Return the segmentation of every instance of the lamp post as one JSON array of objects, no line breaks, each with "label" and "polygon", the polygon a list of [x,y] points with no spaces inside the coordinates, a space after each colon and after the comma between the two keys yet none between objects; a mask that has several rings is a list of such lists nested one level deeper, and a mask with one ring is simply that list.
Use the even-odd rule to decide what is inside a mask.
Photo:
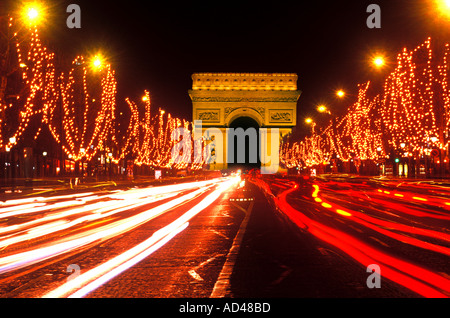
[{"label": "lamp post", "polygon": [[48,153],[45,150],[42,154],[43,156],[44,166],[43,177],[46,177],[47,173],[47,169],[46,158]]},{"label": "lamp post", "polygon": [[319,111],[321,113],[326,113],[330,115],[331,115],[331,113],[325,105],[320,105],[317,107],[317,111]]},{"label": "lamp post", "polygon": [[112,179],[112,161],[113,153],[111,152],[108,153],[109,163],[109,181],[113,180]]},{"label": "lamp post", "polygon": [[82,155],[80,162],[81,160],[81,178],[85,177],[84,176],[84,156],[86,151],[85,148],[80,148],[80,152]]},{"label": "lamp post", "polygon": [[[337,138],[337,134],[336,119],[326,105],[322,104],[317,106],[317,111],[323,114],[326,114],[330,116],[331,120],[331,127],[333,131],[333,135],[331,135],[335,138]],[[339,90],[336,92],[336,96],[340,98],[342,98],[345,96],[345,92],[343,90]],[[336,140],[333,140],[334,145],[335,144],[337,143]],[[339,158],[336,158],[336,165],[337,163],[337,159]]]}]

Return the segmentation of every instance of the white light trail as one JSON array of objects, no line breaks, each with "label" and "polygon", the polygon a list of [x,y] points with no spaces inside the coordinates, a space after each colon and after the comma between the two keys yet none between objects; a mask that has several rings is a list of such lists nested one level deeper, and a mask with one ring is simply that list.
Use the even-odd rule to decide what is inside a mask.
[{"label": "white light trail", "polygon": [[69,298],[79,298],[84,296],[96,289],[100,286],[129,268],[148,256],[160,248],[188,226],[186,222],[182,227],[178,228],[162,237],[155,232],[150,238],[126,252],[95,268],[79,276],[47,294],[42,297],[45,298],[59,298],[72,292],[93,279],[98,278],[89,284],[69,296]]},{"label": "white light trail", "polygon": [[[75,194],[55,196],[46,198],[42,197],[29,198],[21,200],[13,200],[7,201],[8,207],[4,208],[0,208],[0,219],[3,218],[25,214],[48,211],[43,217],[27,222],[8,226],[0,227],[0,233],[3,237],[0,241],[0,248],[32,239],[67,229],[85,222],[97,220],[108,217],[114,214],[136,208],[178,195],[183,191],[209,186],[220,180],[217,179],[198,182],[193,182],[155,187],[142,188],[127,190],[116,190],[104,195],[95,195],[91,192]],[[46,230],[27,232],[25,231],[33,226],[39,226],[46,222],[52,222],[48,227],[44,227]],[[59,202],[52,204],[46,204],[45,201],[60,199],[75,199],[75,200]],[[89,213],[76,219],[68,221],[64,218]],[[108,200],[89,204],[84,204],[88,201],[109,199]],[[12,202],[17,203],[22,201],[23,205],[8,206]],[[60,212],[54,210],[69,208],[68,210]],[[53,222],[58,219],[65,219],[61,222]],[[15,230],[14,234],[4,235]],[[73,208],[74,205],[81,206],[77,208]]]},{"label": "white light trail", "polygon": [[[210,180],[206,182],[189,183],[191,187],[196,188],[202,186],[197,190],[128,218],[121,220],[71,236],[60,240],[51,244],[51,245],[33,249],[25,252],[14,254],[0,258],[0,274],[27,266],[68,252],[95,242],[99,240],[105,240],[129,231],[138,226],[153,219],[178,205],[185,203],[199,195],[217,183],[224,181],[220,180]],[[187,184],[179,184],[179,188],[184,189],[190,188]],[[174,191],[178,188],[173,186],[167,186],[166,190]],[[58,224],[59,229],[66,228],[70,225],[66,224]],[[152,191],[156,188],[151,188],[146,191]],[[155,192],[162,192],[160,188]],[[128,205],[127,209],[131,208]]]},{"label": "white light trail", "polygon": [[114,258],[98,266],[70,281],[43,296],[49,298],[64,297],[78,288],[84,285],[86,285],[68,297],[72,298],[83,297],[105,283],[147,257],[168,242],[187,227],[191,219],[218,199],[220,195],[239,180],[239,178],[233,178],[217,186],[219,187],[192,208],[186,212],[180,217],[168,225],[155,232],[150,238]]}]

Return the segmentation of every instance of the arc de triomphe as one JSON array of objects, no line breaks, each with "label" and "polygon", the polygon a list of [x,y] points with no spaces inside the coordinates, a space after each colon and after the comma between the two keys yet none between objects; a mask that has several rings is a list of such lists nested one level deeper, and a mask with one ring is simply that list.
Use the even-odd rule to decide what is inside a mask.
[{"label": "arc de triomphe", "polygon": [[[301,93],[297,88],[297,74],[289,73],[193,73],[192,78],[192,89],[188,91],[192,101],[193,121],[202,120],[202,134],[209,128],[219,129],[225,137],[227,129],[238,118],[247,117],[253,119],[259,127],[268,129],[277,128],[279,132],[279,141],[287,134],[291,132],[293,127],[297,125],[297,103]],[[211,169],[227,169],[227,152],[224,148],[222,153],[218,152],[223,158],[216,163],[211,163]],[[223,145],[227,145],[228,141],[224,140]]]}]

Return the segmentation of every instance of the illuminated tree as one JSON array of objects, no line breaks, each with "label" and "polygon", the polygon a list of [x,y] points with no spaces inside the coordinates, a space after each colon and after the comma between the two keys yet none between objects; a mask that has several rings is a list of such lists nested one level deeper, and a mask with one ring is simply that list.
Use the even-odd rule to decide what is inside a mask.
[{"label": "illuminated tree", "polygon": [[427,152],[430,147],[435,146],[441,148],[448,147],[443,137],[448,125],[449,94],[448,89],[448,79],[447,75],[449,47],[445,46],[442,60],[440,62],[437,55],[432,49],[430,38],[412,51],[405,49],[398,55],[396,68],[390,75],[385,83],[385,93],[381,113],[387,129],[385,133],[392,149],[398,149],[402,143],[408,144],[411,151],[418,152],[422,154]]},{"label": "illuminated tree", "polygon": [[24,140],[28,144],[39,135],[42,129],[43,118],[55,92],[55,78],[54,53],[49,52],[46,47],[42,45],[36,28],[22,29],[21,33],[14,31],[13,18],[9,18],[7,34],[12,34],[11,38],[5,41],[5,59],[2,59],[2,76],[0,92],[0,148],[5,150]]},{"label": "illuminated tree", "polygon": [[[119,159],[123,158],[131,153],[134,158],[134,163],[139,166],[145,165],[160,168],[171,168],[174,163],[172,157],[172,149],[179,138],[177,128],[183,127],[189,131],[188,122],[178,118],[174,118],[159,107],[157,114],[153,115],[151,109],[151,100],[149,92],[145,91],[143,98],[144,106],[143,110],[139,111],[139,105],[129,98],[125,99],[131,111],[131,115],[126,137],[120,152],[121,152]],[[186,167],[187,163],[191,161],[184,158],[175,168],[181,169]]]},{"label": "illuminated tree", "polygon": [[448,151],[449,144],[448,131],[450,123],[450,103],[449,80],[448,76],[450,47],[447,43],[443,50],[433,50],[430,38],[410,52],[405,48],[397,57],[397,66],[386,78],[382,94],[373,97],[369,97],[370,82],[360,86],[357,101],[349,107],[347,113],[341,118],[335,119],[336,124],[331,123],[318,134],[313,131],[313,135],[295,143],[283,145],[281,153],[282,161],[286,167],[315,165],[330,156],[335,156],[344,162],[356,157],[365,160],[374,160],[382,158],[389,158],[390,154],[399,151],[404,155],[417,160],[423,156],[429,155],[432,148],[437,147],[444,151]]},{"label": "illuminated tree", "polygon": [[382,148],[382,133],[380,125],[380,119],[375,108],[378,105],[379,97],[371,98],[367,96],[370,82],[360,86],[358,96],[358,100],[348,109],[347,113],[343,118],[339,125],[339,135],[337,139],[338,146],[336,147],[337,153],[341,159],[345,161],[355,157],[362,160],[373,159],[377,159],[382,152],[376,150]]},{"label": "illuminated tree", "polygon": [[61,74],[58,79],[58,96],[54,96],[53,103],[47,106],[46,121],[51,132],[56,141],[61,144],[68,157],[76,161],[90,161],[99,149],[108,149],[112,146],[107,144],[111,140],[112,124],[115,118],[114,112],[115,108],[116,88],[115,73],[109,64],[103,66],[99,69],[92,69],[92,65],[85,62],[84,58],[79,56],[72,63],[72,68],[69,72]]},{"label": "illuminated tree", "polygon": [[326,133],[316,133],[315,126],[315,122],[312,125],[312,135],[298,142],[294,142],[291,147],[288,141],[281,146],[280,155],[280,162],[288,168],[299,167],[309,167],[327,162],[330,160],[330,144],[328,139]]}]

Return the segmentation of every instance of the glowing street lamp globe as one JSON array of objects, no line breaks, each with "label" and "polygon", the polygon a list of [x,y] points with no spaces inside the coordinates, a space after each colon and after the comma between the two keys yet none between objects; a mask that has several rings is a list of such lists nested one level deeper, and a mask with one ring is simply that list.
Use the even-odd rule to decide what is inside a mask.
[{"label": "glowing street lamp globe", "polygon": [[375,56],[373,60],[373,65],[374,63],[375,67],[380,68],[385,65],[385,61],[383,57],[381,56]]},{"label": "glowing street lamp globe", "polygon": [[100,53],[98,53],[90,57],[90,68],[94,71],[100,71],[107,64],[106,61],[105,57]]},{"label": "glowing street lamp globe", "polygon": [[98,70],[102,67],[103,63],[102,58],[98,55],[94,57],[92,61],[92,67],[96,70]]},{"label": "glowing street lamp globe", "polygon": [[327,111],[327,107],[323,105],[319,105],[317,109],[318,111],[322,113]]},{"label": "glowing street lamp globe", "polygon": [[23,13],[22,11],[23,18],[25,21],[31,25],[36,25],[40,23],[43,19],[43,13],[42,15],[43,10],[42,6],[38,3],[32,3],[23,8]]},{"label": "glowing street lamp globe", "polygon": [[345,96],[345,92],[342,90],[338,90],[336,93],[336,95],[340,98],[344,97]]},{"label": "glowing street lamp globe", "polygon": [[27,15],[30,20],[33,20],[37,18],[39,14],[39,13],[36,8],[29,8],[27,12]]},{"label": "glowing street lamp globe", "polygon": [[440,14],[448,18],[450,18],[450,0],[435,0],[436,2],[437,8]]}]

